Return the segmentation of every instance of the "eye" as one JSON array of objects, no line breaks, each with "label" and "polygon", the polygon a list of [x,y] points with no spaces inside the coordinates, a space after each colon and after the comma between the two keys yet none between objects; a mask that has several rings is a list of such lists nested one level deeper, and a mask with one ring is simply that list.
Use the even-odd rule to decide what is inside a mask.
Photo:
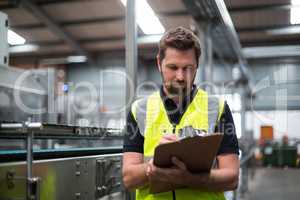
[{"label": "eye", "polygon": [[183,70],[189,72],[193,70],[195,68],[191,65],[187,66],[185,66]]},{"label": "eye", "polygon": [[178,68],[176,65],[172,64],[168,65],[167,64],[167,68],[169,68],[171,70],[176,71]]}]

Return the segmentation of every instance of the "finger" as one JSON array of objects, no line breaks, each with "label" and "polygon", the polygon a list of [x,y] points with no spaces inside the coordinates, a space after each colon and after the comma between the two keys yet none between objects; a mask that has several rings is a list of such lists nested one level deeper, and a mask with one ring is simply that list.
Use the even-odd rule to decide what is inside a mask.
[{"label": "finger", "polygon": [[162,144],[174,142],[178,140],[176,135],[166,135],[162,137],[160,141],[160,144]]},{"label": "finger", "polygon": [[150,164],[153,164],[153,159],[152,157],[149,161]]},{"label": "finger", "polygon": [[162,182],[166,182],[170,181],[170,175],[169,170],[161,168],[155,167],[155,165],[153,169],[150,173],[151,180],[162,181]]},{"label": "finger", "polygon": [[167,139],[163,138],[160,140],[160,144],[164,144],[172,142],[171,141]]},{"label": "finger", "polygon": [[146,176],[149,177],[151,173],[151,168],[150,164],[147,164],[146,169]]},{"label": "finger", "polygon": [[160,144],[163,144],[175,142],[176,141],[172,140],[163,138],[160,140]]},{"label": "finger", "polygon": [[172,157],[172,163],[179,168],[183,170],[187,170],[186,165],[181,161],[177,158],[176,157]]},{"label": "finger", "polygon": [[153,158],[152,158],[147,162],[146,163],[146,175],[149,177],[151,173],[152,169],[154,166],[153,162]]},{"label": "finger", "polygon": [[174,134],[167,134],[163,136],[164,139],[173,141],[177,141],[177,136]]}]

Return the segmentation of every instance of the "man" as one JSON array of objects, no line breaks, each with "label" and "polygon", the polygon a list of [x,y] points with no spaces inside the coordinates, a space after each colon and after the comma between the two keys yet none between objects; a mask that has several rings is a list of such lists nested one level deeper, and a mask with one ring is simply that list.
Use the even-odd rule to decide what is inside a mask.
[{"label": "man", "polygon": [[[238,145],[233,120],[229,107],[226,103],[216,98],[210,98],[205,91],[195,87],[194,80],[198,66],[198,60],[201,53],[200,44],[198,39],[190,30],[180,27],[165,32],[159,43],[159,52],[157,56],[157,65],[162,77],[163,83],[160,91],[156,92],[144,99],[134,102],[127,119],[127,133],[124,139],[123,174],[123,182],[128,189],[136,189],[136,199],[165,199],[189,199],[193,200],[202,199],[224,199],[223,191],[232,190],[237,189],[239,172]],[[152,159],[155,147],[160,144],[176,141],[179,130],[188,126],[192,126],[193,128],[203,130],[209,133],[219,131],[224,133],[224,137],[216,157],[217,163],[217,168],[212,169],[209,173],[203,173],[193,174],[187,170],[185,164],[175,157],[171,158],[174,165],[172,168],[160,168],[154,165]],[[155,181],[166,182],[172,184],[186,186],[172,191],[156,194],[149,194],[149,181]],[[195,152],[197,155],[197,148]]]}]

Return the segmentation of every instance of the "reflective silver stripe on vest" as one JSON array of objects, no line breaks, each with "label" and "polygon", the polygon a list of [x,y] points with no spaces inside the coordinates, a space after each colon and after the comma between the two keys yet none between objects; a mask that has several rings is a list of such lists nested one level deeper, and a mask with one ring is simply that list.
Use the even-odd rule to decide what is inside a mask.
[{"label": "reflective silver stripe on vest", "polygon": [[147,98],[143,98],[145,99],[140,100],[138,103],[136,111],[136,118],[137,124],[139,128],[140,133],[143,137],[144,135],[145,129],[146,117],[147,109],[146,111],[147,107]]},{"label": "reflective silver stripe on vest", "polygon": [[208,129],[208,133],[214,133],[216,125],[218,119],[219,109],[219,99],[216,97],[208,97]]}]

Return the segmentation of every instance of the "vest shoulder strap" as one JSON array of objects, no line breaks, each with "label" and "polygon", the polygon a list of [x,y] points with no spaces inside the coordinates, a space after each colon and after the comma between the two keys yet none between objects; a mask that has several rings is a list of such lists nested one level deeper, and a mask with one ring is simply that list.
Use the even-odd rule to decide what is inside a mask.
[{"label": "vest shoulder strap", "polygon": [[208,133],[213,133],[217,124],[219,121],[223,112],[224,106],[224,101],[221,99],[215,96],[208,96],[208,125],[209,125],[208,129]]},{"label": "vest shoulder strap", "polygon": [[140,132],[143,137],[144,135],[145,127],[146,115],[147,111],[147,107],[148,97],[144,97],[144,98],[137,100],[133,103],[131,107],[131,111],[135,120],[136,121]]},{"label": "vest shoulder strap", "polygon": [[206,105],[207,105],[208,121],[208,133],[213,133],[217,124],[219,121],[223,112],[224,106],[224,100],[223,100],[219,97],[216,95],[210,95],[205,91],[200,88],[197,88],[197,93],[195,97],[200,99],[195,102],[207,101],[203,104]]}]

